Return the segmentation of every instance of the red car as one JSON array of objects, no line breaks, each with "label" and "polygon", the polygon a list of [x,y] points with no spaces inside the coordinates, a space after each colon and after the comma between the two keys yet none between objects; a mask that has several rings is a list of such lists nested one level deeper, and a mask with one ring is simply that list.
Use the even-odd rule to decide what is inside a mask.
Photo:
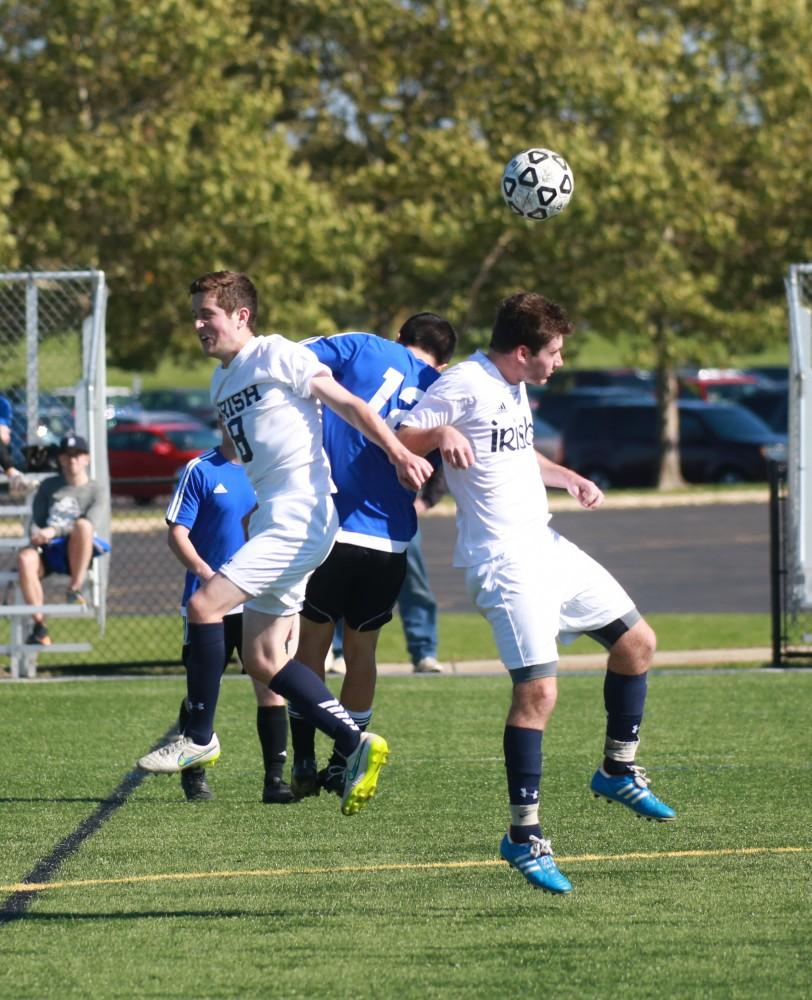
[{"label": "red car", "polygon": [[120,423],[108,432],[108,450],[111,491],[114,495],[129,496],[141,503],[170,494],[174,489],[179,473],[187,462],[202,452],[218,445],[222,439],[217,431],[195,420],[189,419],[150,421],[146,413],[144,421]]},{"label": "red car", "polygon": [[679,376],[680,390],[680,398],[696,398],[711,402],[721,401],[735,403],[759,388],[759,379],[754,376],[737,372],[709,370],[700,372],[696,375],[683,375]]}]

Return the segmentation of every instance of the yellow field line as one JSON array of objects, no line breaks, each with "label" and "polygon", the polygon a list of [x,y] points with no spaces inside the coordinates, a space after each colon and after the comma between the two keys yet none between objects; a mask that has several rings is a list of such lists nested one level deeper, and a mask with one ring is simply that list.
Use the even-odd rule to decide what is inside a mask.
[{"label": "yellow field line", "polygon": [[[259,878],[307,875],[331,875],[343,873],[360,874],[391,871],[479,868],[504,865],[505,861],[494,859],[468,861],[382,864],[378,865],[285,869],[272,869],[173,873],[41,883],[20,883],[0,886],[0,892],[37,892],[49,890],[98,886],[226,878]],[[766,847],[648,852],[633,852],[619,855],[601,854],[588,854],[556,857],[557,863],[566,864],[665,859],[700,858],[770,854],[795,854],[812,852],[812,847],[789,847]]]}]

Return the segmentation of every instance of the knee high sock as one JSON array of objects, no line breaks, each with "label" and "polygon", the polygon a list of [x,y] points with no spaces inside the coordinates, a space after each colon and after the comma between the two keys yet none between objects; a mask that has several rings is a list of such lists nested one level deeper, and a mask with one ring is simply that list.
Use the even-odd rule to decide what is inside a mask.
[{"label": "knee high sock", "polygon": [[203,745],[208,744],[212,737],[214,726],[214,721],[225,657],[225,642],[222,622],[201,624],[190,623],[188,627],[187,684],[189,718],[185,732],[194,742]]},{"label": "knee high sock", "polygon": [[292,658],[271,680],[269,687],[295,705],[299,713],[334,741],[339,751],[346,757],[356,749],[360,741],[361,731],[341,703],[335,698],[322,680],[308,666]]},{"label": "knee high sock", "polygon": [[647,674],[623,675],[607,670],[604,683],[604,699],[607,716],[604,768],[609,774],[622,774],[634,761],[644,709],[647,690]]},{"label": "knee high sock", "polygon": [[314,760],[316,755],[315,748],[315,726],[309,721],[304,718],[298,706],[289,703],[288,713],[293,753],[295,761],[307,759]]},{"label": "knee high sock", "polygon": [[528,842],[531,835],[542,836],[539,820],[539,798],[542,767],[542,747],[543,731],[505,725],[503,744],[511,815],[510,836],[514,842]]},{"label": "knee high sock", "polygon": [[287,754],[287,734],[288,726],[287,711],[285,706],[258,706],[256,719],[258,736],[262,751],[265,774],[267,778],[282,778],[283,769]]}]

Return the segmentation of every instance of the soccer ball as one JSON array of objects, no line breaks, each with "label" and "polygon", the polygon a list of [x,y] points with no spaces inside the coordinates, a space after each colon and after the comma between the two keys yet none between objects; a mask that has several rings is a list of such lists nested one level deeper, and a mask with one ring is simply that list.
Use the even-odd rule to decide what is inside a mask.
[{"label": "soccer ball", "polygon": [[565,159],[554,151],[543,148],[532,148],[515,155],[506,166],[502,175],[501,188],[504,200],[513,212],[525,218],[536,221],[545,220],[562,212],[571,199],[574,189],[573,174]]}]

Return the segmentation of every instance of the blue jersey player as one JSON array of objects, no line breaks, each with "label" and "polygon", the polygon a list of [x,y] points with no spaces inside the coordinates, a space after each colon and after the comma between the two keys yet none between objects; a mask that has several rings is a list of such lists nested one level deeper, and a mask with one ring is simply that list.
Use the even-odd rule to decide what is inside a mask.
[{"label": "blue jersey player", "polygon": [[[390,620],[406,573],[406,550],[417,529],[414,493],[402,487],[384,453],[345,421],[328,411],[324,415],[324,442],[337,492],[333,497],[340,524],[333,550],[308,581],[302,613],[298,658],[323,677],[325,658],[329,650],[335,624],[343,619],[345,672],[340,700],[360,729],[366,730],[371,718],[376,675],[375,651],[380,628]],[[403,415],[415,405],[450,360],[458,340],[452,324],[431,313],[420,313],[405,321],[396,343],[369,333],[347,333],[305,342],[341,385],[365,401],[394,429]],[[291,784],[296,797],[318,794],[321,785],[338,793],[343,788],[345,761],[336,748],[322,773],[316,767],[313,726],[300,719],[292,706],[290,713],[294,755]]]},{"label": "blue jersey player", "polygon": [[[185,466],[167,510],[166,519],[169,526],[168,543],[172,552],[186,569],[181,608],[184,624],[183,660],[185,665],[188,651],[186,608],[189,600],[204,582],[242,546],[245,540],[244,520],[256,507],[256,496],[229,436],[224,434],[222,444],[199,455]],[[290,788],[281,778],[287,749],[287,713],[284,699],[254,679],[253,683],[257,701],[256,725],[264,763],[263,803],[286,803],[295,800]],[[242,653],[242,604],[225,615],[222,624],[225,656],[221,667],[225,670],[233,652]],[[188,801],[205,800],[213,797],[201,765],[180,772],[182,787]],[[179,718],[179,730],[183,733],[189,714],[189,708],[184,697]]]}]

